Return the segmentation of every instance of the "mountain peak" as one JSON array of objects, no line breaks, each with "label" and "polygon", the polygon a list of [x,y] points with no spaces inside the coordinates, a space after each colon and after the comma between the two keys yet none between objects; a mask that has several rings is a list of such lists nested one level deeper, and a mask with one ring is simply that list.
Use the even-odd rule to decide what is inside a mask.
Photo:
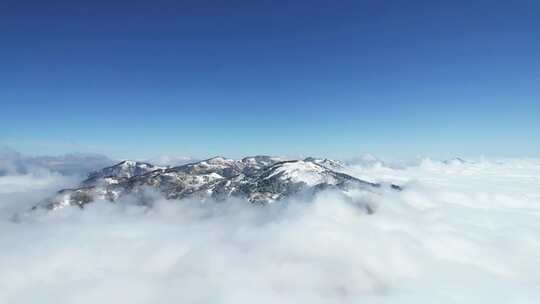
[{"label": "mountain peak", "polygon": [[295,182],[303,182],[311,186],[325,182],[334,182],[327,179],[323,175],[328,169],[314,162],[298,160],[291,161],[286,161],[275,164],[268,169],[269,173],[265,176],[265,180],[277,176],[282,179],[288,179]]},{"label": "mountain peak", "polygon": [[340,171],[341,170],[346,166],[343,162],[326,158],[324,158],[308,157],[303,160],[306,162],[314,163],[319,165],[328,169]]},{"label": "mountain peak", "polygon": [[159,169],[163,169],[163,167],[158,167],[148,163],[131,160],[124,160],[112,166],[104,168],[100,170],[92,172],[88,175],[88,178],[82,183],[86,186],[95,184],[104,181],[108,181],[104,179],[110,177],[114,179],[126,178],[130,178],[148,173]]}]

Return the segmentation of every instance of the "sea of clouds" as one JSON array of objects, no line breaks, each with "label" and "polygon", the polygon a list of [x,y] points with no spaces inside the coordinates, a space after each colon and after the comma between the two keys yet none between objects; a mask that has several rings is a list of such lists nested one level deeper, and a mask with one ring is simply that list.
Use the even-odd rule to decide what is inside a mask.
[{"label": "sea of clouds", "polygon": [[401,303],[540,303],[540,160],[532,159],[444,163],[425,159],[416,164],[395,166],[372,160],[348,166],[346,172],[370,181],[398,183],[404,190],[367,195],[358,193],[358,198],[375,206],[377,211],[370,216],[351,201],[333,192],[323,192],[310,202],[293,200],[264,207],[233,201],[219,204],[161,200],[151,207],[137,206],[125,200],[117,204],[97,202],[82,210],[75,207],[52,212],[38,211],[25,216],[14,216],[60,188],[75,185],[78,181],[75,177],[45,170],[17,172],[0,176],[0,303],[67,303]]}]

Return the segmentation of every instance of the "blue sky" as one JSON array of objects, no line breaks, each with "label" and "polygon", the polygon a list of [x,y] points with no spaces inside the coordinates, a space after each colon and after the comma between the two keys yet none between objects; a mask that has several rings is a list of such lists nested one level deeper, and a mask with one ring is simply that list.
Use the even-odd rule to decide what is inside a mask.
[{"label": "blue sky", "polygon": [[249,154],[310,154],[334,157],[350,157],[366,152],[391,158],[422,154],[436,157],[463,156],[540,156],[540,1],[530,1],[125,1],[23,1],[3,0],[0,9],[0,143],[28,154],[58,154],[75,151],[104,153],[114,157],[149,157],[161,154],[208,156],[220,154],[234,157]]}]

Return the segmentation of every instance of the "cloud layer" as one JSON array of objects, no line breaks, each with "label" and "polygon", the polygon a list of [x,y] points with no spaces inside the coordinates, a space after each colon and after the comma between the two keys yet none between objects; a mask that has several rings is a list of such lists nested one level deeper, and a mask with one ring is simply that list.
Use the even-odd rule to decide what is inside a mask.
[{"label": "cloud layer", "polygon": [[151,208],[133,205],[128,199],[116,205],[96,202],[84,210],[67,208],[57,212],[34,214],[13,222],[12,213],[24,209],[39,196],[72,181],[64,176],[31,174],[0,177],[0,192],[0,303],[111,303],[122,302],[145,303],[400,303],[537,303],[540,299],[540,160],[506,160],[502,162],[453,163],[445,164],[425,159],[421,164],[397,169],[383,165],[350,167],[346,170],[358,177],[378,182],[394,182],[405,185],[405,191],[377,195],[355,194],[359,201],[368,201],[377,206],[377,213],[369,216],[355,204],[333,192],[323,192],[311,202],[290,201],[266,207],[254,207],[238,201],[216,204],[200,204],[195,202],[160,201]]}]

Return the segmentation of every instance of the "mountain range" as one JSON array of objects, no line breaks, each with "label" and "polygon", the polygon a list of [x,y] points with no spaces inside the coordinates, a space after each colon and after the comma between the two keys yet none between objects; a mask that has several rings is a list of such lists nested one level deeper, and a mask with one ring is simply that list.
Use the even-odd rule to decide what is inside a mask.
[{"label": "mountain range", "polygon": [[[157,192],[167,199],[184,199],[189,198],[204,201],[208,200],[223,201],[230,198],[239,198],[255,204],[268,204],[301,194],[312,195],[324,189],[335,189],[345,194],[354,189],[371,192],[380,191],[383,185],[362,180],[341,172],[345,165],[339,161],[309,157],[302,160],[289,160],[268,156],[252,156],[238,160],[221,157],[216,157],[175,167],[163,167],[144,162],[132,161],[124,161],[109,167],[90,173],[78,188],[60,190],[57,194],[36,206],[54,210],[68,206],[84,206],[97,200],[115,201],[129,195],[134,196],[139,204],[151,204]],[[400,190],[398,185],[389,185],[389,189]]]}]

